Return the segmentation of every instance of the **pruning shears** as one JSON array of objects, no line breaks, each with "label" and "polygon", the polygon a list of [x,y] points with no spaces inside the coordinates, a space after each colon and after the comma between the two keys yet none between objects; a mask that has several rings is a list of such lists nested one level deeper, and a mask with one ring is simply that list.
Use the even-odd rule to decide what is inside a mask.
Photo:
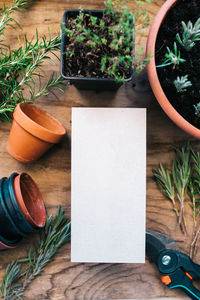
[{"label": "pruning shears", "polygon": [[196,300],[200,300],[200,290],[199,290],[193,286],[192,281],[200,278],[200,266],[192,261],[189,256],[178,251],[177,243],[167,236],[157,232],[148,230],[146,232],[146,250],[147,254],[151,260],[155,263],[158,269],[161,274],[161,280],[167,287],[171,289],[178,288],[182,289],[190,298]]}]

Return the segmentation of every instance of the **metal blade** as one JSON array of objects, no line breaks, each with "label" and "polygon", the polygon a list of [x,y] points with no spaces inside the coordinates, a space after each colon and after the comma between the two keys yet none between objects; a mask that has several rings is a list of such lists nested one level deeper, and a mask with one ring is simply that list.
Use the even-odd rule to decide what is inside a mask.
[{"label": "metal blade", "polygon": [[157,259],[161,251],[167,249],[177,250],[178,251],[179,249],[175,242],[172,239],[165,235],[151,230],[147,230],[146,233],[146,251],[148,256],[156,263],[157,261]]}]

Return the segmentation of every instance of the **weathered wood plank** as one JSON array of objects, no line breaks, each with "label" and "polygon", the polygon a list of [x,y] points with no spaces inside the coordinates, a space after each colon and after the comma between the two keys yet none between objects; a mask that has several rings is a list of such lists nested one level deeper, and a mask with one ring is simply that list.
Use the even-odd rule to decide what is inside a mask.
[{"label": "weathered wood plank", "polygon": [[[11,124],[0,123],[0,159],[1,163],[0,176],[7,176],[14,171],[30,173],[37,183],[42,193],[48,213],[55,213],[56,205],[63,205],[68,216],[70,216],[70,179],[71,175],[70,164],[71,106],[118,107],[147,107],[148,111],[147,150],[147,228],[158,230],[167,234],[176,240],[184,252],[188,253],[192,234],[191,211],[187,202],[186,207],[186,215],[189,226],[189,234],[185,237],[176,226],[176,219],[171,207],[171,203],[164,198],[158,190],[152,178],[152,168],[156,168],[160,161],[169,163],[172,157],[171,144],[179,145],[190,138],[179,129],[168,119],[155,100],[148,83],[146,72],[145,71],[135,77],[134,81],[127,84],[119,89],[117,93],[109,92],[96,93],[91,91],[78,91],[74,86],[66,86],[64,94],[57,93],[57,97],[51,95],[38,99],[37,104],[51,113],[63,123],[67,130],[68,136],[66,136],[62,143],[56,146],[37,162],[30,165],[24,165],[11,158],[6,151],[6,144]],[[65,245],[58,253],[52,263],[47,266],[43,274],[32,283],[26,291],[24,299],[67,299],[71,300],[108,299],[174,299],[187,299],[178,291],[170,291],[160,283],[158,271],[147,259],[145,265],[127,264],[80,264],[70,263],[70,245]],[[17,14],[17,21],[23,26],[23,32],[9,29],[7,33],[7,42],[12,45],[17,45],[18,35],[21,39],[25,32],[30,38],[34,33],[37,26],[40,35],[47,34],[49,26],[53,36],[58,29],[62,18],[63,11],[70,8],[77,8],[81,7],[98,9],[103,7],[104,0],[60,0],[42,1],[36,0],[28,11]],[[13,260],[24,255],[35,237],[31,236],[28,240],[24,240],[17,249],[0,253],[0,279],[2,279],[6,265]],[[164,0],[154,0],[148,9],[154,17]],[[54,70],[59,71],[59,66],[48,65],[48,72]],[[137,39],[140,45],[145,45],[146,37]],[[199,149],[199,141],[192,140],[194,146]],[[196,261],[200,261],[200,253],[196,253]],[[0,6],[4,2],[0,0]],[[5,2],[11,4],[11,0]]]}]

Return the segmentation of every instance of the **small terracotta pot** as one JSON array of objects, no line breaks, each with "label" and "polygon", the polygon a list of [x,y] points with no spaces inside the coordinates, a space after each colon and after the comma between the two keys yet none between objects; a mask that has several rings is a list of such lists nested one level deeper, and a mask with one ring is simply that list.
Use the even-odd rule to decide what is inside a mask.
[{"label": "small terracotta pot", "polygon": [[25,103],[19,103],[16,108],[13,115],[14,119],[12,125],[8,141],[7,148],[8,153],[16,159],[21,162],[26,163],[30,163],[36,160],[46,152],[50,148],[56,143],[58,143],[61,139],[66,133],[66,131],[62,124],[54,118],[49,114],[43,110],[34,105]]},{"label": "small terracotta pot", "polygon": [[40,192],[37,186],[33,180],[28,174],[24,173],[21,173],[23,174],[20,174],[14,178],[13,186],[15,195],[20,208],[27,221],[34,227],[37,228],[42,228],[45,226],[46,220],[46,213],[44,203]]},{"label": "small terracotta pot", "polygon": [[176,111],[167,98],[163,90],[159,80],[156,68],[155,59],[155,50],[157,35],[161,25],[165,18],[169,10],[173,8],[173,7],[179,0],[167,0],[160,9],[157,14],[151,26],[150,31],[148,36],[146,54],[151,53],[152,57],[151,56],[150,62],[147,66],[148,77],[154,94],[157,100],[165,112],[172,121],[183,130],[188,133],[195,138],[200,139],[200,130],[191,124],[187,121]]}]

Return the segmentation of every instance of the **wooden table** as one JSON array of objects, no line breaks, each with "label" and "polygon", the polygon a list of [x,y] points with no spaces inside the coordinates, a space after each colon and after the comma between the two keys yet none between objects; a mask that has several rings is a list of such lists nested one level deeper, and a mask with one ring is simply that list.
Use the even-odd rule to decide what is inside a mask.
[{"label": "wooden table", "polygon": [[[123,86],[116,92],[107,92],[79,91],[73,86],[66,86],[64,93],[57,93],[57,97],[51,95],[41,98],[36,102],[39,106],[51,113],[63,123],[67,130],[67,135],[63,142],[56,146],[38,161],[30,165],[24,165],[11,158],[6,151],[6,144],[10,128],[10,123],[1,123],[0,136],[0,157],[1,161],[0,176],[9,176],[13,171],[22,172],[28,172],[36,181],[41,191],[49,214],[55,213],[57,205],[62,205],[65,209],[67,216],[70,217],[70,145],[71,123],[71,107],[77,106],[112,107],[147,107],[148,112],[147,131],[147,227],[167,234],[175,239],[182,250],[188,253],[192,234],[191,210],[186,203],[186,215],[189,225],[189,235],[183,235],[177,227],[174,213],[170,202],[166,200],[158,190],[152,178],[152,168],[156,168],[159,162],[169,163],[172,157],[172,145],[178,146],[190,139],[195,147],[199,149],[199,142],[192,139],[173,124],[164,113],[155,100],[148,82],[146,71],[134,77],[134,81]],[[188,298],[179,291],[171,291],[161,284],[158,272],[154,266],[147,260],[144,265],[134,264],[90,264],[70,263],[70,244],[62,247],[52,262],[46,267],[44,272],[31,284],[25,293],[24,299],[66,299],[70,300],[97,299],[183,299]],[[18,13],[16,18],[23,27],[23,31],[9,29],[7,33],[7,40],[9,44],[16,45],[18,35],[21,39],[26,32],[29,38],[35,34],[35,30],[37,26],[40,36],[47,33],[49,27],[53,36],[59,27],[64,9],[81,7],[99,9],[103,7],[104,0],[34,0],[31,8],[23,13]],[[17,249],[0,253],[0,279],[2,279],[7,264],[17,258],[25,255],[35,237],[33,236],[24,240]],[[153,16],[165,0],[153,0],[148,9]],[[48,72],[59,71],[59,64],[56,66],[48,65]],[[145,44],[146,37],[138,39],[140,45]],[[195,261],[200,261],[200,252],[196,253]],[[0,6],[5,1],[0,0]],[[7,0],[8,5],[13,1]]]}]

